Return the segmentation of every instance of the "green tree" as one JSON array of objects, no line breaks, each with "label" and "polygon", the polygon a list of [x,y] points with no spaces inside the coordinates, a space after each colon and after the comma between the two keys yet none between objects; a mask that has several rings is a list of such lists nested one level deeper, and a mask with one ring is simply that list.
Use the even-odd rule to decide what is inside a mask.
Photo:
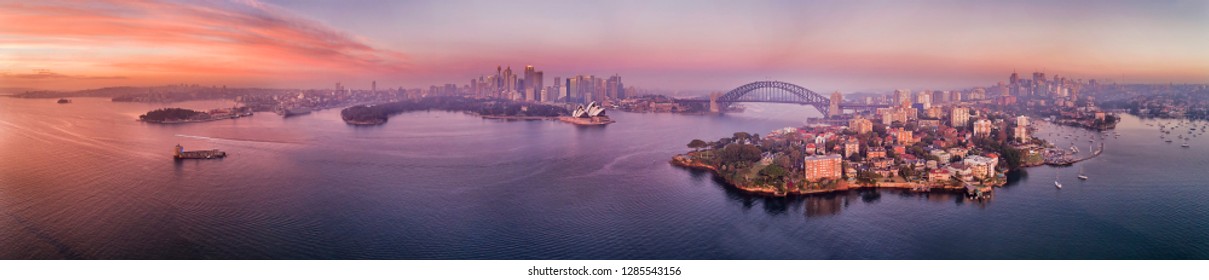
[{"label": "green tree", "polygon": [[749,139],[751,136],[749,133],[745,132],[735,132],[733,135],[732,140],[738,142]]},{"label": "green tree", "polygon": [[774,160],[774,165],[778,165],[786,169],[791,169],[792,167],[792,162],[789,157],[782,155],[778,155]]},{"label": "green tree", "polygon": [[784,168],[776,164],[772,164],[767,166],[760,170],[760,174],[766,176],[775,180],[778,180],[787,174]]},{"label": "green tree", "polygon": [[707,147],[708,145],[709,144],[704,141],[699,139],[694,139],[688,143],[687,146],[695,151],[699,150],[701,148]]}]

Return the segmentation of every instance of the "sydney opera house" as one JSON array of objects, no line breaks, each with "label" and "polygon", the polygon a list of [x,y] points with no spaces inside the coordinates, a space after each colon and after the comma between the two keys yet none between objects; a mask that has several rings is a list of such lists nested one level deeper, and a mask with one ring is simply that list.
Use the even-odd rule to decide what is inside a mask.
[{"label": "sydney opera house", "polygon": [[572,116],[560,118],[562,121],[579,125],[602,125],[615,122],[605,115],[605,108],[595,102],[591,102],[586,106],[580,105],[570,114]]},{"label": "sydney opera house", "polygon": [[604,108],[595,102],[590,102],[586,107],[582,105],[578,106],[572,113],[571,116],[578,118],[589,118],[593,117],[604,116],[605,108]]}]

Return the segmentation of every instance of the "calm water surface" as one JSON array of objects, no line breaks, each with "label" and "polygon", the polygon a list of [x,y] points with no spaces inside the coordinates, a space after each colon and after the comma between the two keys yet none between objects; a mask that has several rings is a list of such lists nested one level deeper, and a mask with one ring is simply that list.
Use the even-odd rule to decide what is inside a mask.
[{"label": "calm water surface", "polygon": [[[270,114],[218,122],[165,126],[135,122],[136,115],[164,106],[204,109],[231,105],[221,100],[166,104],[113,103],[105,99],[80,98],[64,106],[45,99],[0,98],[0,258],[105,259],[849,259],[1207,259],[1209,251],[1209,136],[1194,138],[1187,149],[1159,140],[1158,129],[1128,115],[1118,128],[1120,138],[1107,137],[1105,155],[1067,168],[1036,167],[1019,174],[989,202],[969,201],[955,195],[868,191],[795,198],[766,198],[738,193],[715,182],[709,174],[672,167],[666,162],[692,139],[717,139],[741,131],[764,134],[781,127],[800,125],[805,117],[818,114],[808,107],[752,104],[746,113],[723,116],[611,113],[619,122],[602,128],[585,128],[549,121],[514,122],[479,119],[459,113],[432,111],[397,115],[384,126],[361,128],[344,125],[335,109],[286,119]],[[191,149],[223,149],[231,155],[223,160],[173,162],[169,154],[176,143]],[[1038,135],[1086,149],[1094,132],[1043,126]],[[1074,179],[1081,168],[1091,180]],[[1066,185],[1061,191],[1052,187],[1055,178]],[[1060,137],[1078,134],[1079,141]]]}]

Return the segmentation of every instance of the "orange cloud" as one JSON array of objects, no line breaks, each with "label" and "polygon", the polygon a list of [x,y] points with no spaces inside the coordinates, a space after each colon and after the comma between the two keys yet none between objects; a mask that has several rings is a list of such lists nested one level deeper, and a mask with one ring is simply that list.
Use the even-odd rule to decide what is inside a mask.
[{"label": "orange cloud", "polygon": [[5,79],[26,79],[41,80],[64,79],[125,79],[128,77],[118,76],[97,76],[75,75],[66,75],[49,71],[50,70],[42,70],[35,73],[27,74],[18,74],[2,73],[0,76]]},{"label": "orange cloud", "polygon": [[0,46],[13,56],[0,55],[0,70],[14,72],[43,68],[57,69],[71,74],[40,75],[3,75],[6,83],[37,77],[106,77],[127,76],[143,82],[180,81],[190,82],[190,76],[229,77],[239,80],[248,80],[249,76],[275,80],[287,79],[304,80],[319,77],[404,73],[408,68],[408,57],[401,52],[373,47],[368,42],[314,21],[302,18],[274,6],[253,1],[235,2],[210,2],[198,4],[152,1],[99,1],[81,2],[39,1],[41,2],[0,4]]}]

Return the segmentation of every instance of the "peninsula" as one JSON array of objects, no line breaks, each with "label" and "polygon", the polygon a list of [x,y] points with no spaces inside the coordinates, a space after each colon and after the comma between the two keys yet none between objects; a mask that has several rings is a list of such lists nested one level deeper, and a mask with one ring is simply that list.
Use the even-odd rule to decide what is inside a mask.
[{"label": "peninsula", "polygon": [[566,108],[560,106],[527,102],[520,102],[496,99],[480,99],[452,96],[433,96],[419,99],[398,101],[367,105],[359,105],[346,108],[341,111],[341,117],[349,125],[378,125],[386,123],[390,116],[407,112],[425,110],[437,110],[466,112],[487,119],[526,120],[551,120],[571,114]]}]

